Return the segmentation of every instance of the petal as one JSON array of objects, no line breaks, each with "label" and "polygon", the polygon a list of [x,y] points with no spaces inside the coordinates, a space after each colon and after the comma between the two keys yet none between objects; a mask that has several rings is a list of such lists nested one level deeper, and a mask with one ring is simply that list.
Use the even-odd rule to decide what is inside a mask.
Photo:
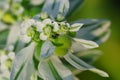
[{"label": "petal", "polygon": [[31,37],[28,37],[27,35],[23,35],[22,34],[21,39],[24,43],[29,43],[31,41]]},{"label": "petal", "polygon": [[43,33],[40,34],[40,39],[43,40],[47,40],[48,36],[47,36]]},{"label": "petal", "polygon": [[37,29],[37,31],[42,32],[45,25],[42,23],[38,21],[37,21],[35,25]]},{"label": "petal", "polygon": [[50,19],[47,19],[43,20],[43,22],[45,25],[53,23],[52,22],[52,20]]},{"label": "petal", "polygon": [[76,24],[72,24],[70,28],[70,31],[73,32],[79,31],[79,29],[84,25],[80,23],[74,23]]},{"label": "petal", "polygon": [[56,21],[55,23],[54,21],[53,25],[54,27],[53,31],[58,31],[59,30],[59,26]]}]

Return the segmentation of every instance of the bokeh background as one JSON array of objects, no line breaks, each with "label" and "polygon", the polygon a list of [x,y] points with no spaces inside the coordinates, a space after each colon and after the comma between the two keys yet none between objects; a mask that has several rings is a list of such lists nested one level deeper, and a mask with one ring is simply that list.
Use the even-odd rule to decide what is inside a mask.
[{"label": "bokeh background", "polygon": [[100,48],[104,53],[93,65],[97,66],[96,67],[101,69],[109,73],[110,77],[108,78],[103,78],[93,73],[89,72],[84,72],[77,76],[81,77],[81,80],[120,80],[120,0],[84,0],[84,1],[83,5],[77,8],[77,9],[68,20],[71,21],[73,21],[77,19],[88,18],[109,19],[111,22],[111,28],[112,32],[110,37],[108,41],[101,45]]}]

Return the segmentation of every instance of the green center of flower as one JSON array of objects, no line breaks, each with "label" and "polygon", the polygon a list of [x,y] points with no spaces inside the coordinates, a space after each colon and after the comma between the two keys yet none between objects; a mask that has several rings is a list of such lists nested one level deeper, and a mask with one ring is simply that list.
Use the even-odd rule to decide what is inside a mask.
[{"label": "green center of flower", "polygon": [[32,26],[28,28],[27,31],[27,36],[32,37],[35,35],[35,30],[36,30],[34,26]]}]

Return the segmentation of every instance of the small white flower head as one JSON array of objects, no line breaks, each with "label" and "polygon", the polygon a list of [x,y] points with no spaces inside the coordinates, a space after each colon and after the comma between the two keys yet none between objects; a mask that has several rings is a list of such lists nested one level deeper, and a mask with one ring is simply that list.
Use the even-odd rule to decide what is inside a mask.
[{"label": "small white flower head", "polygon": [[42,12],[40,15],[40,19],[45,19],[49,17],[47,13],[46,12]]},{"label": "small white flower head", "polygon": [[11,11],[14,13],[12,14],[18,15],[22,14],[24,10],[24,8],[19,4],[21,3],[14,2],[14,4],[12,4],[11,9]]},{"label": "small white flower head", "polygon": [[[29,35],[33,35],[32,34],[31,30],[32,32],[31,27],[32,26],[36,25],[35,24],[35,20],[34,19],[30,19],[22,23],[21,30],[21,37],[23,42],[27,43],[31,41],[31,36]],[[30,33],[29,31],[30,29]],[[33,33],[34,33],[34,32],[33,31]]]}]

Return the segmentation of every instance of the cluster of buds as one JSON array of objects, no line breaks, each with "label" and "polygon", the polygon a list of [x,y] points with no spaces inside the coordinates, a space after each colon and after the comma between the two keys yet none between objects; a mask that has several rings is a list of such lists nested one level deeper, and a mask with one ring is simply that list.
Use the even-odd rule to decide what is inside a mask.
[{"label": "cluster of buds", "polygon": [[12,66],[11,67],[12,63],[12,62],[15,57],[15,53],[13,52],[7,52],[3,50],[0,50],[0,80],[3,80],[4,77],[8,77],[8,79],[10,75],[10,71]]},{"label": "cluster of buds", "polygon": [[33,41],[37,41],[41,40],[43,41],[48,40],[52,40],[56,38],[61,35],[70,35],[70,33],[72,33],[76,32],[81,28],[83,24],[79,23],[76,23],[71,25],[65,21],[58,19],[59,17],[54,20],[49,17],[51,16],[46,15],[48,14],[44,12],[40,14],[39,18],[35,19],[37,18],[29,19],[23,22],[21,28],[21,32],[22,40],[27,43],[31,41],[31,40]]}]

